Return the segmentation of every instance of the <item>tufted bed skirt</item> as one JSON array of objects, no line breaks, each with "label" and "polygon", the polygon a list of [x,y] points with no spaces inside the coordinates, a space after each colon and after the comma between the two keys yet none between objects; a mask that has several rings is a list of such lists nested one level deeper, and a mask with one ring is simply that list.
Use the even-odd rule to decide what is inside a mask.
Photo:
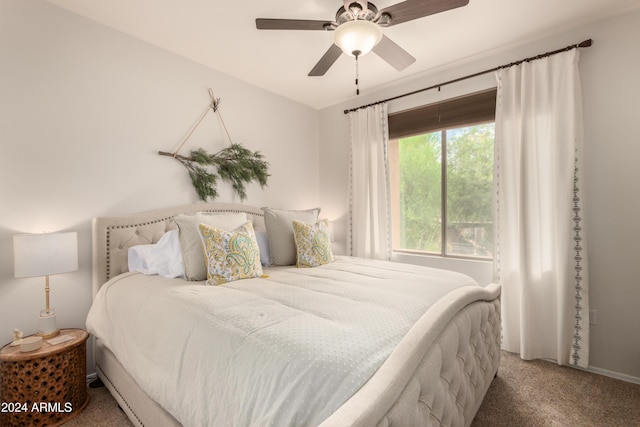
[{"label": "tufted bed skirt", "polygon": [[[388,358],[364,386],[322,423],[323,427],[363,426],[469,426],[480,406],[490,384],[497,372],[500,354],[500,287],[494,283],[484,287],[465,287],[454,290],[431,306],[407,333]],[[98,291],[105,282],[126,270],[126,252],[129,246],[156,242],[167,231],[174,228],[172,218],[177,214],[203,211],[216,212],[246,212],[257,230],[264,229],[262,210],[244,205],[226,204],[200,204],[168,209],[125,217],[95,218],[93,224],[94,293]],[[181,425],[141,389],[111,351],[99,341],[95,340],[95,362],[97,373],[134,425],[159,426]]]}]

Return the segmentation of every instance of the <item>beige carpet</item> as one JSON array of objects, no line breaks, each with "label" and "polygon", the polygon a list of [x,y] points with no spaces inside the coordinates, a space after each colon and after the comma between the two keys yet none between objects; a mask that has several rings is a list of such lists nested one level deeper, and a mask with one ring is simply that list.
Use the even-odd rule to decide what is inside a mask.
[{"label": "beige carpet", "polygon": [[494,379],[471,427],[497,426],[530,426],[587,427],[640,426],[640,385],[630,383],[541,360],[531,361],[523,361],[516,355],[502,351],[498,377]]},{"label": "beige carpet", "polygon": [[[544,426],[563,427],[640,426],[640,385],[633,384],[567,367],[561,367],[549,362],[541,361],[527,362],[510,353],[502,352],[501,366],[471,427],[529,426],[533,427]],[[64,427],[110,427],[131,426],[123,412],[119,410],[116,403],[105,388],[90,389],[91,401],[89,405],[79,416],[67,423]]]}]

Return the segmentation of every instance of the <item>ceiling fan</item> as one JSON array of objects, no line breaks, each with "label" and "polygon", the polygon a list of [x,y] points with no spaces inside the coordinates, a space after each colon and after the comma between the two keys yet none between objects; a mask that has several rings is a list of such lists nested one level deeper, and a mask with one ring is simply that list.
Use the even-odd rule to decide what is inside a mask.
[{"label": "ceiling fan", "polygon": [[343,52],[356,58],[367,53],[371,50],[400,72],[417,60],[393,41],[382,33],[382,28],[398,24],[467,5],[470,0],[407,0],[380,10],[372,3],[360,0],[344,0],[344,5],[337,10],[335,21],[256,18],[256,27],[260,30],[316,30],[335,31],[334,43],[313,68],[308,75],[313,76],[323,76]]}]

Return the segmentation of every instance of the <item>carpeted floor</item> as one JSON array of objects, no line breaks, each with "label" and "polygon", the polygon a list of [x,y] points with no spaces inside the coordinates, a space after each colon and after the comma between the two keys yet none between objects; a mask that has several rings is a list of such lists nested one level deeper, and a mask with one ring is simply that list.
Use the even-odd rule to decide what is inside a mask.
[{"label": "carpeted floor", "polygon": [[[640,426],[640,385],[629,383],[567,367],[561,367],[546,361],[523,361],[516,355],[502,352],[500,368],[471,427],[499,426],[547,427],[582,427],[619,426],[623,427]],[[91,402],[85,410],[64,426],[123,427],[132,425],[105,388],[90,390]]]},{"label": "carpeted floor", "polygon": [[502,351],[498,376],[494,379],[471,427],[528,426],[589,427],[640,426],[640,385],[634,384],[541,360],[523,361],[516,355]]}]

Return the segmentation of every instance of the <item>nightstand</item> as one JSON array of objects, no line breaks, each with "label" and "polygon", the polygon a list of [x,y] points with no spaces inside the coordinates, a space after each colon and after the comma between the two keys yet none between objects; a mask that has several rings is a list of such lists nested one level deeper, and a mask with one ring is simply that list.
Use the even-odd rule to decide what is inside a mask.
[{"label": "nightstand", "polygon": [[72,418],[85,408],[89,401],[89,397],[86,386],[86,344],[89,334],[81,329],[62,329],[59,336],[70,336],[71,340],[53,346],[44,340],[41,348],[31,352],[20,352],[20,346],[12,347],[7,345],[0,350],[0,426],[57,426]]}]

